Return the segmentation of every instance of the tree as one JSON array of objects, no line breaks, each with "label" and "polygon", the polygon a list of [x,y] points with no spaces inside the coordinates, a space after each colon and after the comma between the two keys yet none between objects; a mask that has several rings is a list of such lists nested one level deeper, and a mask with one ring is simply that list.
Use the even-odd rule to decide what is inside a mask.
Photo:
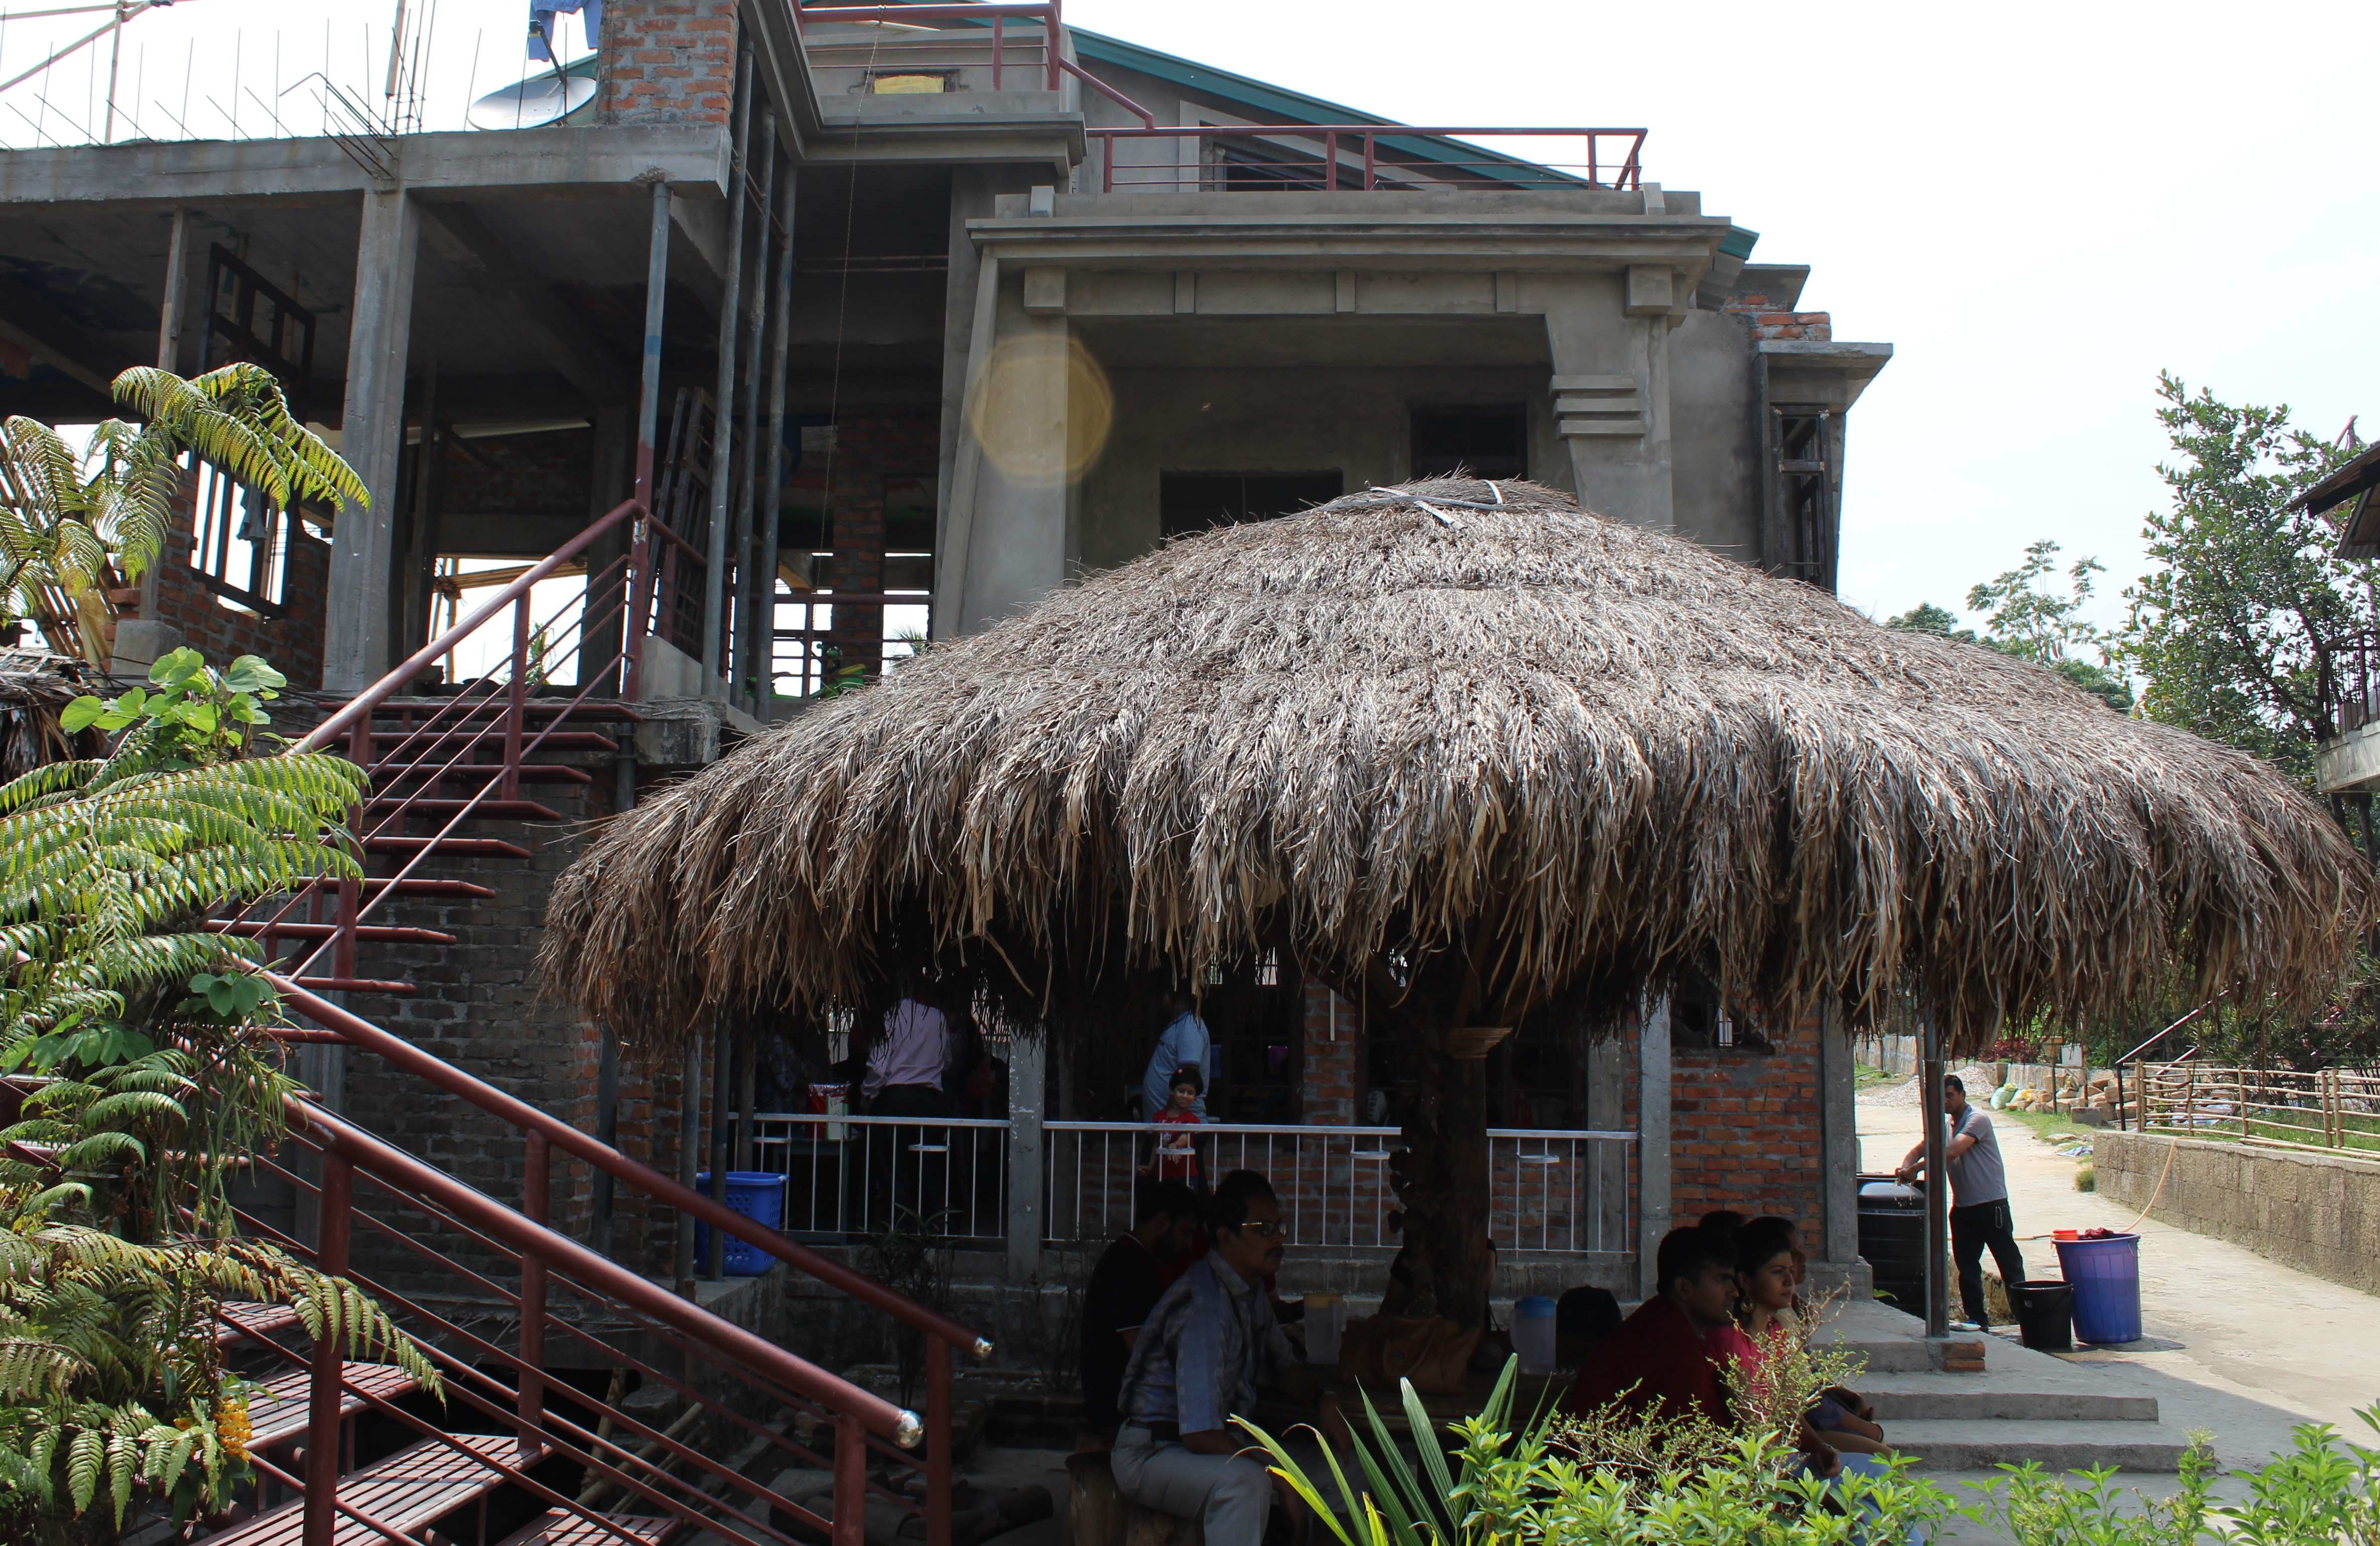
[{"label": "tree", "polygon": [[2252,752],[2311,784],[2316,743],[2336,731],[2336,697],[2324,670],[2327,654],[2374,635],[2375,566],[2336,556],[2337,533],[2325,520],[2292,505],[2295,499],[2343,458],[2343,452],[2289,426],[2288,408],[2219,403],[2204,388],[2193,396],[2180,379],[2162,373],[2157,415],[2168,434],[2175,459],[2159,467],[2171,504],[2148,515],[2144,533],[2153,568],[2127,591],[2131,615],[2118,655],[2144,680],[2141,705],[2148,716]]},{"label": "tree", "polygon": [[[2043,589],[2041,581],[2055,572],[2058,543],[2046,540],[2031,544],[2022,566],[1971,589],[1967,605],[1986,615],[1987,632],[1980,638],[1973,628],[1959,627],[1956,615],[1928,602],[1888,620],[1887,626],[1983,646],[2048,667],[2119,712],[2131,712],[2134,697],[2125,679],[2107,667],[2113,641],[2080,615],[2094,592],[2090,576],[2105,569],[2095,558],[2081,559],[2069,567],[2071,593],[2060,597]],[[2098,664],[2082,658],[2076,651],[2090,649],[2101,656]]]},{"label": "tree", "polygon": [[188,380],[157,368],[135,367],[115,377],[113,395],[139,415],[139,422],[110,419],[98,427],[79,455],[51,426],[19,416],[0,422],[0,623],[37,622],[55,651],[74,653],[103,669],[110,663],[112,615],[106,593],[113,574],[134,581],[159,559],[173,521],[173,505],[192,457],[208,461],[282,510],[300,498],[370,503],[360,480],[341,457],[292,416],[276,378],[261,367],[237,362]]},{"label": "tree", "polygon": [[366,1356],[391,1356],[434,1390],[436,1379],[420,1355],[354,1286],[237,1233],[226,1184],[284,1138],[295,1083],[283,1072],[271,986],[253,972],[255,942],[204,928],[211,908],[358,874],[343,823],[366,786],[362,770],[326,753],[248,756],[282,677],[252,656],[218,674],[185,649],[152,666],[150,688],[70,703],[61,724],[122,732],[108,757],[48,764],[0,785],[0,937],[14,963],[0,971],[0,1069],[43,1075],[0,1138],[0,1539],[70,1545],[115,1540],[135,1498],[159,1497],[179,1520],[226,1507],[248,1479],[246,1389],[217,1345],[217,1310],[227,1297],[290,1303],[310,1333]]}]

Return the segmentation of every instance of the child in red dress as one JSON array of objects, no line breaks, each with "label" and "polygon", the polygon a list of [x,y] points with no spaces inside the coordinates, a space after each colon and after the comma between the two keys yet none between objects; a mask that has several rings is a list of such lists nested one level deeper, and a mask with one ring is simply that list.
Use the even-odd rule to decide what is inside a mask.
[{"label": "child in red dress", "polygon": [[1177,1070],[1171,1082],[1169,1104],[1155,1119],[1162,1126],[1178,1130],[1160,1132],[1151,1171],[1159,1181],[1179,1180],[1196,1186],[1200,1178],[1200,1168],[1193,1136],[1184,1128],[1198,1126],[1200,1119],[1194,1107],[1202,1091],[1202,1077],[1196,1067],[1185,1066]]}]

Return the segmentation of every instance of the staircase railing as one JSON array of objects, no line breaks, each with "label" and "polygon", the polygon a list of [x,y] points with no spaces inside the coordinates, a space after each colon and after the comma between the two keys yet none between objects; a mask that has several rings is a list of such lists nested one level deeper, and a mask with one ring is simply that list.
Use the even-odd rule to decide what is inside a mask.
[{"label": "staircase railing", "polygon": [[[544,1355],[549,1333],[597,1347],[600,1358],[698,1398],[691,1386],[551,1308],[548,1295],[558,1286],[614,1315],[624,1313],[768,1406],[835,1428],[832,1464],[803,1439],[724,1412],[721,1415],[799,1464],[835,1473],[834,1540],[841,1546],[861,1506],[844,1489],[866,1485],[859,1455],[924,1470],[924,1500],[880,1488],[875,1495],[923,1516],[929,1546],[949,1546],[952,1505],[952,1348],[988,1357],[991,1345],[967,1327],[747,1218],[278,975],[285,1007],[313,1024],[291,1039],[336,1041],[369,1053],[477,1107],[522,1135],[523,1207],[516,1211],[309,1102],[298,1113],[320,1158],[320,1183],[307,1180],[303,1165],[271,1165],[282,1180],[320,1199],[317,1258],[327,1270],[349,1270],[349,1240],[358,1220],[423,1258],[444,1282],[469,1284],[514,1309],[520,1323],[517,1350],[502,1350],[384,1281],[359,1279],[410,1325],[421,1327],[464,1404],[516,1430],[523,1459],[574,1455],[588,1472],[674,1514],[698,1506],[652,1476],[659,1453],[733,1485],[769,1508],[806,1516],[793,1502],[726,1474],[718,1463],[577,1391],[550,1399]],[[765,1343],[552,1230],[547,1216],[555,1151],[598,1169],[679,1215],[731,1236],[923,1336],[926,1409],[920,1418]],[[394,1405],[326,1375],[318,1360],[309,1421],[335,1427],[340,1404],[353,1394],[380,1407]],[[354,1173],[367,1175],[410,1214],[403,1227],[355,1207]],[[619,1419],[650,1454],[630,1464],[626,1446],[555,1409],[557,1405]],[[783,1541],[773,1526],[735,1512],[705,1526],[736,1541]],[[517,1267],[517,1285],[508,1287],[461,1260],[468,1255]],[[469,1244],[444,1252],[429,1244],[425,1224],[461,1234]],[[489,1362],[516,1372],[511,1388],[483,1372]],[[307,1476],[310,1511],[323,1481]],[[319,1506],[329,1520],[335,1493],[324,1493]],[[923,1443],[922,1461],[902,1452]]]}]

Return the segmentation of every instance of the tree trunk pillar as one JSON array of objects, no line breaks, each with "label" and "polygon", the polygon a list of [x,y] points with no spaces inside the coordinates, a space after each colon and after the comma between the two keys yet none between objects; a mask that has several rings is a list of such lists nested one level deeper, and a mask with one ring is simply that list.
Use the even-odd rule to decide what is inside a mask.
[{"label": "tree trunk pillar", "polygon": [[1396,1171],[1397,1189],[1403,1207],[1403,1238],[1417,1256],[1416,1284],[1428,1290],[1436,1314],[1467,1328],[1481,1325],[1492,1285],[1493,1260],[1489,1246],[1490,1178],[1485,1060],[1447,1056],[1423,1030],[1406,1036],[1408,1052],[1426,1073],[1404,1126],[1405,1151]]}]

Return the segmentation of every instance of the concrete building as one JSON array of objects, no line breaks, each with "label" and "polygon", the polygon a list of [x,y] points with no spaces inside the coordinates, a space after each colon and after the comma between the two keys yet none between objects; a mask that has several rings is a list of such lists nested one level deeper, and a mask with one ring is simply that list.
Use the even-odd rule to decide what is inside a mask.
[{"label": "concrete building", "polygon": [[[552,743],[537,798],[552,818],[589,818],[907,649],[903,635],[980,630],[1088,569],[1127,561],[1173,534],[1454,467],[1566,488],[1604,514],[1675,530],[1746,563],[1832,588],[1848,413],[1891,348],[1835,340],[1828,314],[1800,310],[1806,268],[1754,261],[1755,233],[1702,194],[1663,185],[1644,131],[1407,126],[1057,23],[1055,4],[824,9],[777,0],[608,0],[589,99],[559,122],[516,129],[74,146],[0,152],[0,412],[90,420],[125,366],[264,362],[365,477],[371,505],[277,517],[194,473],[188,530],[154,578],[118,593],[117,661],[133,668],[179,641],[264,653],[334,702],[375,684],[485,596],[637,494],[667,530],[609,529],[539,592],[575,616],[580,664],[537,665],[538,685],[638,700],[634,733]],[[1672,1218],[1723,1205],[1821,1223],[1827,1260],[1852,1265],[1849,1049],[1816,1027],[1739,1028],[1715,992],[1657,1015],[1644,1052],[1516,1041],[1496,1055],[1508,1127],[1512,1200],[1497,1213],[1517,1281],[1636,1280],[1642,1246]],[[684,1070],[625,1069],[528,980],[543,890],[575,840],[512,822],[534,862],[432,838],[410,861],[492,895],[404,895],[382,921],[453,940],[369,938],[335,980],[358,1010],[671,1170],[685,1158]],[[1370,1057],[1356,1006],[1276,972],[1217,995],[1219,1113],[1306,1146],[1353,1200],[1317,1192],[1312,1248],[1360,1265],[1382,1244],[1362,1178],[1396,1112],[1396,1073]],[[1112,1206],[1075,1211],[1130,1047],[1111,1067],[1036,1067],[1020,1051],[968,1178],[1002,1178],[967,1230],[1014,1265],[1115,1224]],[[385,1126],[493,1190],[517,1184],[435,1097],[388,1093]],[[509,639],[419,664],[414,698],[429,705],[504,657]],[[614,1249],[658,1260],[669,1221],[611,1218]],[[555,1216],[591,1222],[603,1198],[589,1183],[556,1190]],[[854,1220],[817,1211],[795,1222],[832,1236]],[[855,1186],[799,1176],[848,1210]]]}]

